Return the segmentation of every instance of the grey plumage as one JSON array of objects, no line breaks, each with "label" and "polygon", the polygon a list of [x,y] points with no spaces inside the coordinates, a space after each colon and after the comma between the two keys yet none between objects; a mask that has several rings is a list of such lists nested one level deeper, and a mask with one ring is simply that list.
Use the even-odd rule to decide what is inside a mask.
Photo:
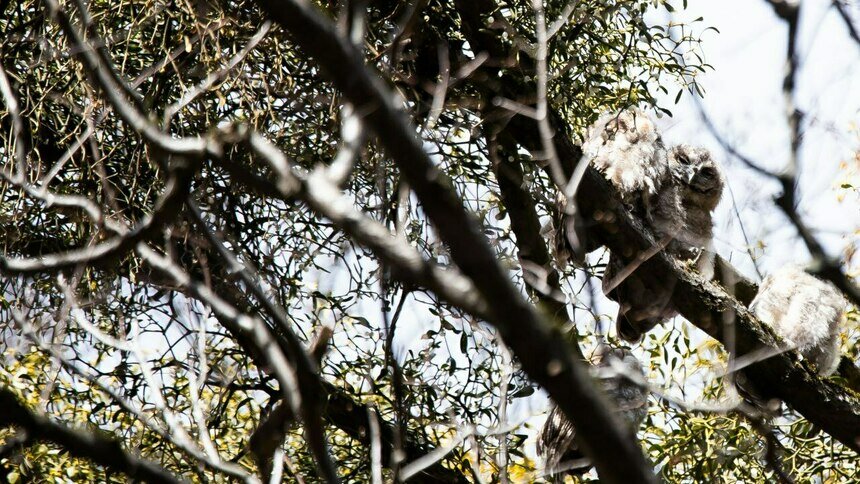
[{"label": "grey plumage", "polygon": [[677,311],[671,302],[676,280],[671,274],[655,274],[647,270],[637,270],[615,254],[611,252],[603,277],[603,290],[605,295],[619,304],[616,320],[616,332],[619,337],[628,342],[637,342],[647,332],[657,325],[677,315]]},{"label": "grey plumage", "polygon": [[[713,212],[723,193],[724,180],[720,168],[706,149],[682,145],[666,150],[653,120],[641,109],[631,109],[620,113],[602,116],[590,129],[582,147],[584,158],[603,174],[618,191],[623,203],[642,220],[660,245],[668,253],[683,261],[691,261],[704,278],[711,279],[713,275],[714,252],[711,244],[713,236]],[[637,266],[630,265],[631,255],[611,253],[603,279],[604,294],[620,304],[615,326],[619,336],[628,341],[638,341],[645,332],[678,313],[670,302],[677,280],[670,274],[655,274],[648,270],[637,271]],[[585,252],[594,248],[587,245],[585,230],[568,212],[567,201],[561,194],[557,203],[561,217],[555,221],[555,256],[562,268],[571,256],[581,261]]]},{"label": "grey plumage", "polygon": [[822,376],[830,375],[836,370],[839,360],[838,335],[848,307],[848,302],[836,287],[807,273],[797,266],[789,265],[767,276],[760,287],[759,292],[750,306],[751,311],[764,323],[769,325],[783,340],[802,354],[804,358],[813,364]]},{"label": "grey plumage", "polygon": [[[629,379],[614,372],[609,366],[613,360],[625,369],[624,373],[636,379],[644,380],[645,376],[641,364],[628,349],[606,349],[597,365],[598,375],[604,372],[604,377],[600,379],[600,386],[606,394],[616,405],[618,411],[633,432],[637,430],[647,415],[647,406],[648,392]],[[544,462],[544,467],[551,476],[563,476],[566,472],[579,473],[587,471],[590,467],[575,441],[576,431],[574,424],[566,418],[560,409],[554,405],[538,437],[537,444],[537,452]],[[570,466],[576,469],[562,470]]]},{"label": "grey plumage", "polygon": [[[712,213],[718,204],[723,191],[724,179],[720,168],[706,149],[679,144],[666,152],[667,177],[656,185],[660,188],[651,197],[645,213],[645,222],[659,244],[664,244],[667,252],[682,261],[693,261],[700,274],[707,280],[713,277],[714,252],[712,247],[713,229]],[[604,294],[619,303],[619,311],[616,320],[616,329],[619,336],[628,341],[638,341],[644,333],[666,320],[678,314],[671,301],[677,280],[669,274],[654,274],[649,271],[637,271],[614,252],[610,257],[603,280]]]},{"label": "grey plumage", "polygon": [[713,159],[709,151],[703,148],[680,145],[669,149],[667,156],[667,162],[673,180],[672,184],[676,189],[680,198],[681,209],[677,215],[684,223],[671,222],[667,224],[659,219],[661,215],[658,211],[651,222],[652,229],[660,236],[668,234],[662,231],[664,226],[677,232],[667,232],[673,237],[669,247],[669,252],[683,260],[699,259],[698,268],[709,280],[713,272],[712,260],[700,257],[704,250],[712,252],[713,226],[712,214],[721,199],[724,187],[724,176],[720,167]]}]

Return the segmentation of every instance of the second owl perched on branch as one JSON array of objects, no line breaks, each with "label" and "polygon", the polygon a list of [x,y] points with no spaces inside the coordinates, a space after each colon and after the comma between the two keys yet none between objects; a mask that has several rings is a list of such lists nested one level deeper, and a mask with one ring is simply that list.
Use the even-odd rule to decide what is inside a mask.
[{"label": "second owl perched on branch", "polygon": [[667,154],[667,159],[671,180],[660,194],[660,201],[649,216],[648,223],[657,238],[661,239],[668,236],[671,240],[668,245],[669,252],[682,260],[696,260],[698,269],[706,279],[711,279],[713,271],[713,212],[719,203],[723,193],[724,179],[721,168],[712,157],[709,151],[703,148],[684,145],[679,145],[670,149]]},{"label": "second owl perched on branch", "polygon": [[[645,223],[654,236],[659,248],[664,246],[668,253],[683,261],[691,261],[706,280],[713,277],[713,212],[721,198],[724,182],[720,167],[706,149],[679,144],[666,152],[667,177],[658,184],[659,188],[645,214]],[[677,280],[669,275],[654,277],[649,271],[636,271],[639,261],[624,260],[613,252],[610,257],[604,277],[604,292],[620,305],[616,321],[617,335],[628,341],[637,341],[646,331],[678,314],[670,300]]]},{"label": "second owl perched on branch", "polygon": [[[645,380],[645,373],[641,364],[629,349],[602,346],[597,355],[598,361],[595,367],[600,387],[613,404],[615,410],[629,430],[635,433],[648,415],[648,392],[644,386]],[[576,442],[576,426],[566,418],[558,406],[553,407],[543,427],[538,435],[537,446],[538,455],[544,460],[544,467],[550,477],[562,477],[567,473],[576,474],[584,473],[592,466]]]}]

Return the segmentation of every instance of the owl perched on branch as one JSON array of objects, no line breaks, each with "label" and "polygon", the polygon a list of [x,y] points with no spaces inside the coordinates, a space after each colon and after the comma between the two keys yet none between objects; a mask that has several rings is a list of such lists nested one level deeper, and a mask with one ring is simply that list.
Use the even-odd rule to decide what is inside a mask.
[{"label": "owl perched on branch", "polygon": [[[658,205],[649,222],[658,238],[668,235],[672,237],[672,241],[669,245],[669,252],[684,260],[699,259],[698,268],[709,280],[713,272],[713,259],[700,257],[705,250],[712,252],[713,226],[713,212],[721,199],[724,187],[724,178],[720,166],[715,162],[707,149],[685,145],[679,145],[670,149],[667,154],[667,160],[672,179],[672,185],[677,193],[671,195],[673,201],[669,204]],[[662,211],[661,207],[668,206],[675,210],[675,200],[680,198],[681,210],[675,213]]]},{"label": "owl perched on branch", "polygon": [[[712,159],[709,150],[679,144],[666,152],[667,177],[659,183],[657,193],[649,197],[650,202],[645,211],[645,224],[651,231],[658,245],[655,252],[662,248],[679,260],[692,262],[703,277],[709,281],[713,276],[714,252],[712,247],[713,229],[713,211],[719,203],[723,191],[724,179],[720,166]],[[616,321],[616,329],[619,336],[628,341],[638,341],[641,336],[656,325],[676,315],[677,311],[670,302],[677,280],[669,274],[656,275],[647,270],[636,270],[642,261],[627,262],[616,254],[611,254],[603,280],[604,293],[620,305]]]},{"label": "owl perched on branch", "polygon": [[[659,192],[661,183],[667,178],[668,173],[663,142],[652,119],[642,109],[634,108],[619,113],[602,115],[589,129],[583,147],[583,160],[590,163],[606,177],[617,189],[626,206],[642,217],[646,213],[653,197]],[[572,255],[581,261],[584,253],[596,248],[585,245],[585,231],[570,212],[566,196],[560,193],[557,202],[560,217],[555,222],[555,245],[556,259],[562,267]]]},{"label": "owl perched on branch", "polygon": [[848,302],[836,287],[807,273],[797,266],[789,265],[767,276],[761,285],[758,294],[750,305],[750,309],[763,323],[768,325],[793,349],[797,349],[803,357],[814,365],[821,376],[831,375],[836,369],[839,363],[838,338],[840,327],[846,316]]},{"label": "owl perched on branch", "polygon": [[[638,381],[644,381],[645,375],[641,364],[629,350],[623,348],[611,349],[604,347],[596,367],[601,388],[616,406],[618,411],[633,432],[637,430],[647,415],[647,406],[648,392],[639,384],[615,371],[616,367],[623,367],[623,373]],[[575,425],[567,419],[557,405],[553,407],[537,439],[537,453],[544,461],[544,467],[548,475],[562,477],[567,473],[584,473],[591,467],[575,441],[576,431]]]},{"label": "owl perched on branch", "polygon": [[665,160],[665,149],[661,138],[652,119],[641,109],[631,109],[618,114],[604,115],[589,129],[588,137],[582,146],[583,156],[615,186],[625,204],[636,210],[647,206],[651,197],[656,196],[668,174],[668,166]]}]

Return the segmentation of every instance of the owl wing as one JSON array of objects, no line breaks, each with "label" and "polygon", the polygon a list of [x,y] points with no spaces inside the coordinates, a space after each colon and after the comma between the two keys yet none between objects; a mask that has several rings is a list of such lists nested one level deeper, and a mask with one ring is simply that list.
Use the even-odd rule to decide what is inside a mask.
[{"label": "owl wing", "polygon": [[558,406],[554,406],[551,411],[538,437],[537,446],[537,452],[544,460],[544,465],[550,475],[555,475],[560,463],[564,461],[583,459],[585,457],[579,449],[575,441],[576,429],[572,422],[568,420]]},{"label": "owl wing", "polygon": [[659,278],[650,276],[647,271],[637,270],[629,271],[627,263],[611,252],[603,278],[604,295],[620,304],[616,318],[616,334],[627,342],[638,342],[642,335],[650,330],[655,326],[676,315],[677,311],[671,303],[671,299],[677,280],[669,275]]}]

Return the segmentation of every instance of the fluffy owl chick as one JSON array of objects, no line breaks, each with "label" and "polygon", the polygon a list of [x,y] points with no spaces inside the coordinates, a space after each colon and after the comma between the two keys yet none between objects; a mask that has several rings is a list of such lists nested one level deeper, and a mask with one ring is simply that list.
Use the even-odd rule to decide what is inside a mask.
[{"label": "fluffy owl chick", "polygon": [[[605,176],[618,190],[623,202],[637,214],[644,217],[648,210],[652,199],[659,192],[661,184],[668,176],[669,171],[665,161],[665,148],[653,120],[642,109],[634,108],[622,112],[602,115],[588,130],[586,139],[582,146],[583,157]],[[567,214],[568,200],[561,194],[557,201],[559,217],[554,223],[555,233],[554,250],[557,260],[563,268],[571,257],[581,261],[585,253],[598,248],[589,246],[584,227],[578,226],[582,222]]]},{"label": "fluffy owl chick", "polygon": [[646,333],[656,326],[678,314],[671,300],[677,280],[671,273],[656,274],[646,269],[640,269],[633,266],[614,253],[610,253],[602,281],[604,295],[620,304],[616,317],[616,332],[619,337],[628,342],[637,342]]},{"label": "fluffy owl chick", "polygon": [[790,345],[801,353],[805,359],[813,363],[821,376],[828,376],[836,370],[839,360],[838,339],[839,329],[847,310],[848,302],[836,287],[807,273],[797,266],[789,265],[767,276],[764,280],[757,295],[750,306],[751,311],[764,323],[772,327],[775,332]]},{"label": "fluffy owl chick", "polygon": [[[600,379],[600,385],[607,396],[613,400],[620,414],[633,432],[637,431],[647,414],[647,392],[629,379],[614,372],[614,367],[624,367],[624,373],[636,379],[644,379],[645,375],[641,365],[634,355],[628,349],[622,348],[611,349],[605,347],[596,366],[599,378],[601,372],[609,373]],[[568,420],[557,406],[553,407],[537,439],[537,453],[544,461],[544,467],[550,476],[563,477],[567,473],[585,473],[591,465],[584,462],[585,456],[580,450],[575,442],[576,428],[572,422]]]},{"label": "fluffy owl chick", "polygon": [[[672,213],[673,207],[671,203],[658,204],[651,223],[655,231],[661,236],[667,234],[672,236],[673,240],[669,247],[670,252],[682,259],[687,260],[697,257],[702,250],[710,249],[713,237],[713,212],[721,200],[725,182],[721,167],[712,157],[707,149],[685,145],[678,145],[670,149],[667,154],[667,162],[675,189],[680,200],[681,209],[680,213]],[[669,212],[661,211],[663,206],[669,207]],[[674,232],[660,232],[666,230]]]},{"label": "fluffy owl chick", "polygon": [[[712,158],[709,151],[703,148],[680,145],[669,149],[666,155],[666,162],[669,172],[652,201],[646,215],[646,222],[658,243],[666,244],[667,252],[682,261],[695,261],[696,267],[703,277],[710,280],[713,276],[714,252],[712,247],[713,229],[713,211],[719,203],[724,188],[724,178],[720,167]],[[644,271],[628,270],[627,263],[611,253],[603,281],[605,294],[619,303],[619,310],[616,320],[616,332],[623,340],[634,342],[656,325],[678,314],[671,301],[677,280],[670,274],[653,275]]]},{"label": "fluffy owl chick", "polygon": [[668,168],[665,161],[665,148],[653,120],[641,109],[635,108],[616,114],[608,114],[601,117],[589,130],[587,138],[582,146],[584,158],[590,161],[618,190],[624,202],[636,209],[642,200],[647,206],[649,198],[656,195],[668,172]]}]

